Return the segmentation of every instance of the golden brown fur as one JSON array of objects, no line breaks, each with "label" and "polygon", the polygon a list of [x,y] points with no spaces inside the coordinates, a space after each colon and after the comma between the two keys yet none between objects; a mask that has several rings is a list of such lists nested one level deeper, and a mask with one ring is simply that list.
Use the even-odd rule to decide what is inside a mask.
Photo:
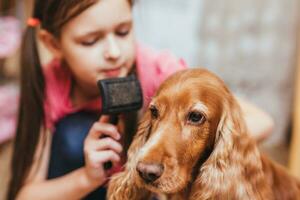
[{"label": "golden brown fur", "polygon": [[[128,160],[125,171],[114,176],[110,182],[107,196],[111,200],[125,200],[146,199],[150,196],[150,192],[167,194],[168,199],[201,200],[209,199],[254,200],[258,199],[269,200],[276,199],[281,200],[300,199],[300,185],[298,181],[286,173],[283,168],[275,164],[260,153],[253,139],[248,136],[239,105],[231,93],[220,79],[208,71],[201,69],[189,69],[175,74],[164,82],[151,102],[149,108],[141,122],[137,133],[128,153]],[[152,182],[148,182],[139,175],[140,163],[146,166],[152,165],[163,166],[163,173]]]}]

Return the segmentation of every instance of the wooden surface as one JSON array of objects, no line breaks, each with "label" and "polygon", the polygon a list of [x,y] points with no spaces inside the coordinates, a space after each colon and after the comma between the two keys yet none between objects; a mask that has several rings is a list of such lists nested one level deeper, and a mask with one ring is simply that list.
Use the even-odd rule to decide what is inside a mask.
[{"label": "wooden surface", "polygon": [[15,1],[13,0],[0,0],[0,14],[5,14],[3,15],[10,14],[11,14],[12,11],[15,6]]},{"label": "wooden surface", "polygon": [[293,115],[293,127],[291,144],[289,160],[289,168],[292,174],[300,178],[300,31],[298,31],[298,40],[297,67],[295,81],[295,94],[294,98]]},{"label": "wooden surface", "polygon": [[25,3],[25,19],[27,19],[27,18],[32,16],[32,10],[33,2],[35,1],[31,0],[26,0]]},{"label": "wooden surface", "polygon": [[12,142],[7,142],[9,143],[1,144],[0,147],[0,186],[0,199],[5,199],[6,192],[7,190],[8,182],[10,178],[10,166],[12,151]]}]

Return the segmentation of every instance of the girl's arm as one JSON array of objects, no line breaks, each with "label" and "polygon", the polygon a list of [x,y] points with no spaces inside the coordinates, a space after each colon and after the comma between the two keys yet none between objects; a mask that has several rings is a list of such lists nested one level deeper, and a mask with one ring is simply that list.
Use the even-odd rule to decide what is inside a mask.
[{"label": "girl's arm", "polygon": [[59,178],[53,179],[46,181],[34,181],[27,183],[22,189],[17,197],[17,200],[25,200],[36,199],[45,200],[58,199],[56,200],[63,199],[80,199],[82,198],[95,189],[102,183],[100,182],[91,182],[87,176],[83,167],[76,170],[66,175]]},{"label": "girl's arm", "polygon": [[[115,141],[120,137],[119,134],[114,126],[106,123],[96,122],[94,124],[85,140],[84,149],[86,165],[68,174],[58,178],[47,180],[46,179],[48,169],[52,134],[48,132],[45,145],[42,138],[39,142],[34,161],[29,174],[26,179],[24,185],[19,192],[17,196],[17,200],[26,200],[37,199],[41,200],[78,199],[82,198],[106,182],[107,180],[106,174],[103,168],[103,163],[109,161],[118,162],[120,159],[119,154],[123,148]],[[98,139],[104,134],[110,136],[102,139]]]},{"label": "girl's arm", "polygon": [[52,135],[48,130],[45,137],[47,137],[45,143],[44,143],[43,139],[40,140],[38,146],[35,156],[34,161],[29,174],[26,180],[24,185],[20,191],[17,197],[18,200],[35,199],[79,199],[81,198],[97,187],[97,184],[89,181],[83,168],[76,170],[65,176],[47,181],[46,179],[48,168],[50,154],[50,150]]},{"label": "girl's arm", "polygon": [[237,98],[238,101],[242,109],[247,127],[251,135],[258,141],[260,141],[266,138],[272,131],[274,126],[274,122],[270,115],[269,115],[265,112],[254,105],[240,98]]}]

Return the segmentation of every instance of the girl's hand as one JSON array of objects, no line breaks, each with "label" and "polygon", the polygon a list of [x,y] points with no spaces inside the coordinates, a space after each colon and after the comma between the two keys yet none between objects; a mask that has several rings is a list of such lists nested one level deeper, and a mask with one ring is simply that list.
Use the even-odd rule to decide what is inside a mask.
[{"label": "girl's hand", "polygon": [[114,125],[107,123],[109,117],[105,116],[102,116],[99,121],[94,123],[87,136],[84,142],[85,167],[87,176],[90,181],[98,183],[100,185],[104,183],[107,179],[106,173],[103,167],[103,164],[109,161],[116,163],[120,161],[120,154],[122,151],[122,147],[118,141],[121,137],[117,130],[117,129]]}]

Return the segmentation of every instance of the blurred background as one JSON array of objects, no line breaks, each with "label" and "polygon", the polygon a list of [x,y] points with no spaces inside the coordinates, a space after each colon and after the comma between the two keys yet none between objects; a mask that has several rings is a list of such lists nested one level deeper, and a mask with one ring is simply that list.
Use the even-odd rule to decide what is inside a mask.
[{"label": "blurred background", "polygon": [[[134,8],[135,30],[139,41],[157,49],[168,49],[177,56],[183,58],[190,67],[204,67],[214,72],[222,78],[236,95],[244,98],[261,108],[272,116],[275,124],[274,129],[271,134],[263,136],[259,143],[262,150],[279,162],[288,167],[291,172],[300,177],[300,147],[300,104],[300,54],[298,42],[300,38],[299,32],[300,0],[163,0],[138,0]],[[14,124],[17,110],[18,86],[18,61],[20,41],[25,22],[30,15],[32,0],[0,0],[0,164],[0,200],[6,189],[6,185],[9,175],[9,166],[13,131],[11,124]],[[47,53],[44,53],[45,61],[47,61]]]}]

